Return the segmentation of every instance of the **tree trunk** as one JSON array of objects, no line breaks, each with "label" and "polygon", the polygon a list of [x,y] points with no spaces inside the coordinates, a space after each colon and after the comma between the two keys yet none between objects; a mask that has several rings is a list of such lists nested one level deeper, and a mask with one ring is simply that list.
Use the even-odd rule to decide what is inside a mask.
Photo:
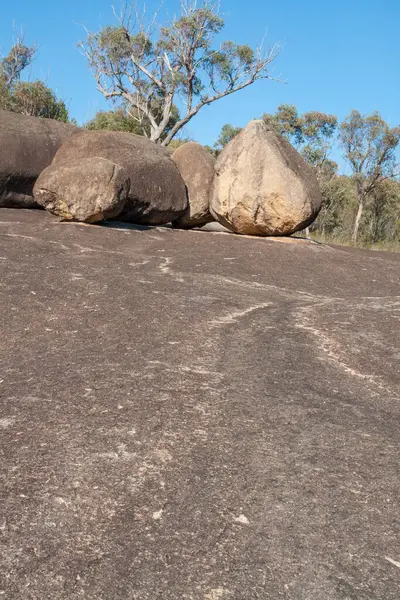
[{"label": "tree trunk", "polygon": [[364,199],[360,198],[358,202],[358,208],[353,231],[352,240],[355,244],[357,242],[358,236],[359,227],[363,211],[364,205]]}]

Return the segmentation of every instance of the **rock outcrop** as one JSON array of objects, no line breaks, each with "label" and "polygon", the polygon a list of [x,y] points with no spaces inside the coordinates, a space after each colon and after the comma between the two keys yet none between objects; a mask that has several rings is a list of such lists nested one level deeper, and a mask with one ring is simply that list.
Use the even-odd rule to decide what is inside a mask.
[{"label": "rock outcrop", "polygon": [[65,139],[80,130],[77,127],[54,120],[38,118],[0,110],[0,207],[29,208],[38,206],[33,198],[33,189],[35,182],[39,175],[52,161],[54,156]]},{"label": "rock outcrop", "polygon": [[188,193],[188,206],[184,215],[178,218],[172,225],[182,228],[200,227],[214,220],[209,210],[211,189],[214,176],[216,158],[200,144],[193,142],[188,142],[179,147],[172,155],[172,159],[176,164],[187,187]]},{"label": "rock outcrop", "polygon": [[254,120],[231,141],[217,159],[210,208],[212,215],[223,225],[237,233],[255,235],[289,235],[308,226],[316,217],[320,209],[322,200],[317,180],[312,169],[286,139],[274,133],[263,121]]},{"label": "rock outcrop", "polygon": [[103,158],[94,157],[54,164],[45,169],[39,177],[34,188],[35,199],[43,208],[65,220],[72,220],[93,223],[118,216],[122,209],[128,196],[129,188],[129,181],[123,168]]},{"label": "rock outcrop", "polygon": [[[128,133],[108,131],[82,131],[68,139],[57,153],[53,161],[52,168],[72,162],[76,165],[83,159],[94,158],[103,158],[119,168],[123,169],[128,185],[128,190],[125,201],[118,215],[119,220],[148,225],[165,224],[181,216],[187,208],[187,198],[186,187],[177,167],[164,149],[143,137]],[[81,193],[84,201],[86,193],[85,177],[81,177],[82,185],[76,187],[75,194]],[[102,181],[98,188],[99,195],[104,196],[106,182]],[[97,204],[91,201],[94,209]]]}]

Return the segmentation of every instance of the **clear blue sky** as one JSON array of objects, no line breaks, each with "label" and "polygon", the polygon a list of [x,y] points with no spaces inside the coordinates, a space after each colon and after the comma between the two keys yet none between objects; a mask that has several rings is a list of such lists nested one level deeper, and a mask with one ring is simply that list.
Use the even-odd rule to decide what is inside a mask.
[{"label": "clear blue sky", "polygon": [[[273,112],[280,103],[294,103],[300,111],[317,110],[335,114],[342,119],[353,107],[367,113],[378,109],[391,126],[400,123],[400,0],[337,0],[331,3],[320,0],[288,0],[279,2],[264,0],[221,0],[221,9],[226,22],[224,37],[242,43],[257,44],[267,28],[270,42],[279,41],[283,44],[282,52],[275,64],[276,73],[288,81],[285,85],[267,81],[262,81],[241,92],[207,107],[189,124],[186,133],[202,143],[211,144],[215,141],[223,124],[228,123],[243,126],[251,119],[265,112]],[[27,75],[29,79],[43,78],[69,105],[70,115],[82,123],[92,117],[96,111],[107,107],[96,87],[84,57],[78,52],[77,43],[85,35],[81,23],[93,30],[113,22],[112,0],[21,0],[3,1],[1,8],[0,33],[0,51],[6,54],[12,42],[14,25],[24,30],[26,43],[38,43],[39,51],[35,64]],[[178,0],[164,0],[164,9],[172,16],[178,9]],[[155,5],[154,0],[148,0],[148,10]]]}]

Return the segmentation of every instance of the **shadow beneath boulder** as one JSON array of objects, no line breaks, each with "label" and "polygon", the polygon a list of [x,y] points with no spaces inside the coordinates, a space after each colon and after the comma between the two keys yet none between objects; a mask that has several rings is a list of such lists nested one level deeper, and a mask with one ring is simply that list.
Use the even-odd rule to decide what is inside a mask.
[{"label": "shadow beneath boulder", "polygon": [[150,230],[163,228],[164,229],[172,229],[171,224],[159,225],[143,225],[131,223],[127,222],[110,220],[110,221],[106,220],[98,223],[99,226],[114,229],[134,230],[145,231],[150,231]]}]

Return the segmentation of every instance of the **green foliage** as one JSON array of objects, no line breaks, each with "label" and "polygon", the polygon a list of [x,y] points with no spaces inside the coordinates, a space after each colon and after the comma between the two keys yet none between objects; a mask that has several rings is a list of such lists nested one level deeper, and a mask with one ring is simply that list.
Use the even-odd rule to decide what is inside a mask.
[{"label": "green foliage", "polygon": [[296,107],[293,105],[279,105],[275,114],[264,114],[263,117],[264,122],[270,126],[275,132],[288,138],[293,145],[297,147],[303,142],[302,127],[302,121],[299,116]]},{"label": "green foliage", "polygon": [[337,117],[333,115],[329,115],[318,111],[313,111],[306,113],[301,117],[301,131],[303,139],[309,143],[319,144],[323,144],[326,139],[331,139],[336,132],[337,124]]},{"label": "green foliage", "polygon": [[[304,157],[317,171],[318,179],[324,178],[329,179],[337,172],[337,164],[328,157],[337,127],[337,117],[320,112],[314,111],[300,115],[294,105],[279,105],[275,114],[264,114],[262,118],[266,124],[278,134],[285,136],[301,153]],[[242,128],[236,128],[231,125],[225,125],[222,129],[220,137],[214,147],[216,153],[220,152],[225,145],[236,135],[240,132]]]},{"label": "green foliage", "polygon": [[35,81],[33,82],[20,82],[13,86],[10,108],[12,111],[36,117],[55,119],[64,122],[68,122],[68,111],[63,100],[58,100],[53,90],[49,89],[42,81]]},{"label": "green foliage", "polygon": [[54,92],[41,81],[28,82],[24,82],[20,80],[23,70],[30,65],[34,57],[36,50],[34,47],[29,47],[19,42],[11,48],[8,55],[0,61],[0,108],[14,112],[32,116],[59,120],[64,122],[68,122],[68,111],[64,101],[57,98]]},{"label": "green foliage", "polygon": [[400,128],[390,128],[378,113],[363,117],[358,111],[352,111],[340,126],[340,143],[352,171],[352,177],[334,176],[320,180],[324,202],[322,210],[313,227],[315,232],[347,242],[358,243],[370,247],[376,244],[400,242],[400,183],[394,178],[396,161],[395,151],[400,139]]},{"label": "green foliage", "polygon": [[263,120],[278,133],[285,136],[301,153],[307,161],[316,168],[318,178],[330,176],[337,168],[337,164],[327,158],[337,129],[337,117],[316,111],[307,112],[300,116],[294,105],[279,105],[275,114],[263,114]]},{"label": "green foliage", "polygon": [[223,19],[216,14],[214,8],[206,3],[199,8],[189,8],[185,14],[160,30],[160,38],[157,44],[157,48],[158,52],[168,51],[184,65],[186,58],[182,52],[184,48],[180,40],[186,40],[186,49],[191,51],[194,55],[198,50],[209,51],[212,45],[214,36],[220,32],[224,25]]},{"label": "green foliage", "polygon": [[317,232],[326,238],[332,237],[345,239],[350,237],[354,219],[357,203],[355,190],[353,181],[349,177],[342,175],[335,175],[330,178],[320,180],[320,184],[323,201],[322,207],[317,219],[313,224],[311,228],[313,232]]},{"label": "green foliage", "polygon": [[95,35],[94,37],[98,42],[100,48],[108,59],[115,64],[121,63],[123,61],[128,59],[132,51],[132,44],[124,28],[120,27],[114,27],[106,26],[100,33]]},{"label": "green foliage", "polygon": [[241,72],[254,69],[256,62],[254,51],[247,45],[239,45],[231,41],[225,41],[221,46],[221,50],[211,53],[206,62],[207,71],[212,85],[216,87],[216,81],[220,80],[226,83],[229,89],[233,89]]},{"label": "green foliage", "polygon": [[368,116],[361,115],[359,111],[353,110],[341,125],[340,130],[340,140],[345,156],[352,170],[357,193],[358,208],[354,223],[353,234],[353,242],[357,241],[360,226],[364,211],[376,188],[382,181],[395,175],[396,157],[395,152],[400,140],[400,127],[390,128],[378,112]]},{"label": "green foliage", "polygon": [[5,86],[0,78],[0,108],[6,110],[26,115],[59,120],[65,122],[69,121],[68,111],[63,100],[57,99],[56,94],[41,81],[29,82],[16,82],[10,89]]},{"label": "green foliage", "polygon": [[8,55],[0,60],[0,78],[4,87],[10,89],[14,83],[19,82],[22,71],[30,65],[34,57],[37,48],[27,46],[20,41],[17,41],[17,43],[13,45]]},{"label": "green foliage", "polygon": [[[130,115],[125,106],[114,110],[98,112],[93,119],[86,124],[85,128],[92,130],[106,130],[123,131],[136,134],[137,135],[142,135],[149,138],[151,129],[149,123],[145,116],[142,115],[142,120],[140,121],[136,118]],[[177,107],[172,107],[169,125],[165,134],[166,135],[170,129],[179,118],[179,113]],[[157,112],[157,107],[154,105],[154,111]]]},{"label": "green foliage", "polygon": [[400,182],[394,179],[382,181],[374,190],[363,212],[360,222],[357,240],[353,238],[354,221],[358,210],[358,204],[356,184],[352,177],[342,176],[336,176],[329,183],[327,187],[322,187],[324,202],[322,209],[317,219],[312,226],[312,237],[327,242],[350,244],[355,244],[370,248],[386,249],[400,251]]},{"label": "green foliage", "polygon": [[6,110],[10,110],[12,95],[10,90],[6,84],[5,81],[4,77],[0,74],[0,109]]},{"label": "green foliage", "polygon": [[91,44],[97,48],[97,57],[102,69],[106,69],[111,65],[115,75],[118,78],[122,72],[128,69],[132,60],[152,59],[154,56],[154,50],[150,38],[146,36],[144,31],[132,36],[124,26],[107,26],[97,34],[90,34],[89,38]]},{"label": "green foliage", "polygon": [[168,148],[172,151],[174,151],[181,146],[191,141],[194,141],[190,138],[175,138],[168,144]]},{"label": "green foliage", "polygon": [[229,124],[225,124],[222,128],[220,135],[217,141],[217,144],[222,148],[226,146],[232,139],[242,131],[242,127],[235,127]]},{"label": "green foliage", "polygon": [[361,115],[359,111],[353,110],[341,125],[340,130],[340,140],[347,159],[352,169],[354,176],[359,180],[368,180],[372,183],[375,179],[392,175],[395,164],[395,150],[400,140],[400,127],[390,128],[378,112],[368,116]]},{"label": "green foliage", "polygon": [[362,242],[368,245],[376,244],[384,242],[400,242],[400,182],[394,179],[389,179],[379,183],[372,192],[366,208],[364,218],[360,227],[360,238]]},{"label": "green foliage", "polygon": [[107,130],[120,131],[132,133],[139,135],[143,135],[143,130],[139,123],[135,120],[123,109],[118,109],[114,111],[99,111],[92,120],[87,123],[85,127],[90,130]]},{"label": "green foliage", "polygon": [[223,149],[236,135],[242,131],[242,127],[235,127],[230,124],[226,124],[222,127],[220,135],[217,141],[212,148],[208,149],[217,157]]}]

